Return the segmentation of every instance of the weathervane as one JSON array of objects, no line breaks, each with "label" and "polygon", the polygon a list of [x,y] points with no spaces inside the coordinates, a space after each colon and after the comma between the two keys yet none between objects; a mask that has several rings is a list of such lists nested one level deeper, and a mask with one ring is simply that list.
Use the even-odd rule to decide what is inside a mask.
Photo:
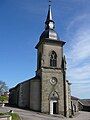
[{"label": "weathervane", "polygon": [[52,1],[50,0],[49,0],[49,4],[50,6]]}]

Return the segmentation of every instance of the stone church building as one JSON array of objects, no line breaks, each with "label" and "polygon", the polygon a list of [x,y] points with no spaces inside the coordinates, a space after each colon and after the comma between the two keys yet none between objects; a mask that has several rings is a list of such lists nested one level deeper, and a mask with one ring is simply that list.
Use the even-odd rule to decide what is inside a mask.
[{"label": "stone church building", "polygon": [[63,53],[63,47],[65,43],[64,41],[60,40],[59,36],[58,35],[55,31],[55,23],[53,20],[52,16],[51,5],[49,5],[48,12],[45,24],[45,29],[43,33],[40,36],[39,42],[37,44],[35,48],[37,49],[37,65],[36,76],[23,82],[18,84],[13,88],[10,89],[10,94],[9,101],[10,105],[16,106],[22,108],[27,108],[31,110],[38,111],[48,114],[59,114],[63,115],[67,117],[70,115],[71,105],[70,86],[69,80],[68,82],[66,79],[66,61],[65,57]]}]

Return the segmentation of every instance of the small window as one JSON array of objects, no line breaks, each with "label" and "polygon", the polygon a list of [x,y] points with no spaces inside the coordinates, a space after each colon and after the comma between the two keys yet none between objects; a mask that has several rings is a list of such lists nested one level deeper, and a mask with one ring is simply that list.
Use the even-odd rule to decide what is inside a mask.
[{"label": "small window", "polygon": [[52,51],[50,55],[50,66],[52,67],[56,67],[57,65],[57,56],[55,52],[56,51]]},{"label": "small window", "polygon": [[39,65],[38,66],[40,70],[41,67],[41,53],[39,53],[38,62],[39,60]]}]

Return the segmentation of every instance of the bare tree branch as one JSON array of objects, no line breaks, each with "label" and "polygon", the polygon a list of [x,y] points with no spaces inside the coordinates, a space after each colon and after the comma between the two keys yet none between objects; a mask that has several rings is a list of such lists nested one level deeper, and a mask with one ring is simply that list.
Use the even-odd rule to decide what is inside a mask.
[{"label": "bare tree branch", "polygon": [[4,92],[8,91],[8,87],[7,87],[5,82],[1,80],[0,81],[0,94],[1,96]]}]

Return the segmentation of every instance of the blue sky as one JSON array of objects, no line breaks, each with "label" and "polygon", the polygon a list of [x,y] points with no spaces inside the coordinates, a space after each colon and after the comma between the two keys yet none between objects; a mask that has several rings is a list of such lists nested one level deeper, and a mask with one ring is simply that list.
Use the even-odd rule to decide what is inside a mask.
[{"label": "blue sky", "polygon": [[[28,79],[34,76],[35,76],[35,72],[37,65],[37,58],[36,53],[35,46],[38,42],[41,34],[44,30],[44,21],[45,23],[48,7],[48,0],[0,0],[0,80],[2,80],[6,82],[6,83],[9,87],[10,88],[14,86],[18,83]],[[66,44],[64,48],[64,52],[66,56],[67,60],[67,79],[72,83],[71,87],[72,95],[76,96],[80,98],[90,98],[90,93],[89,95],[90,89],[90,0],[52,0],[52,6],[53,18],[55,22],[55,29],[58,33],[60,37],[60,39],[66,41]]]}]

